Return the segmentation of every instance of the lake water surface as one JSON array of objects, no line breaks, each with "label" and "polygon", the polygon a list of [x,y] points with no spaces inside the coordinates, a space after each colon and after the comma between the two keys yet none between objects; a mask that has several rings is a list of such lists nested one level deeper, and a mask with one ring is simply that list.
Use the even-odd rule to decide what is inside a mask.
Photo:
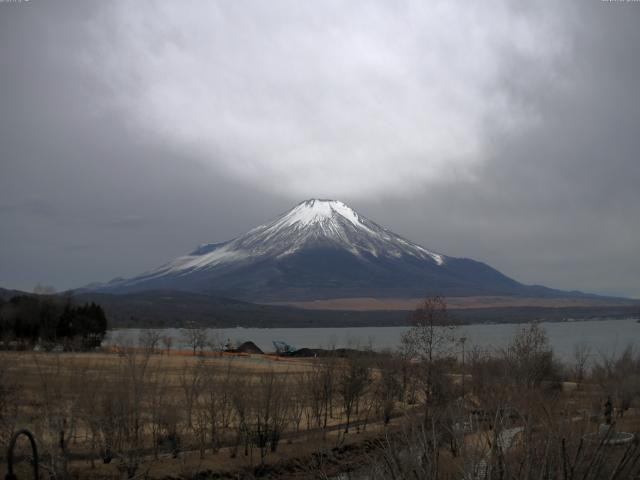
[{"label": "lake water surface", "polygon": [[[229,339],[237,342],[252,341],[265,351],[274,351],[273,341],[282,341],[297,348],[308,347],[359,347],[370,346],[376,350],[393,349],[399,346],[402,334],[410,327],[363,327],[341,328],[273,328],[269,329],[236,327],[224,329],[210,329],[210,334],[225,340]],[[627,319],[611,319],[565,322],[542,322],[555,353],[565,359],[570,358],[576,344],[585,343],[590,346],[593,354],[601,353],[607,355],[618,353],[628,345],[640,343],[640,325],[635,318]],[[466,348],[470,349],[474,345],[491,348],[499,348],[506,345],[524,324],[477,324],[458,327],[456,335],[467,337]],[[110,330],[105,343],[136,344],[142,330],[135,329]],[[162,329],[160,334],[173,337],[173,348],[182,348],[186,347],[181,329]]]}]

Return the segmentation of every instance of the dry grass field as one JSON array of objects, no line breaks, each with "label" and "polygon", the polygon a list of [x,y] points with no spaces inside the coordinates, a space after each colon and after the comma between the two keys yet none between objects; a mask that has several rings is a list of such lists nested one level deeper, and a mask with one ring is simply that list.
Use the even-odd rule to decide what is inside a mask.
[{"label": "dry grass field", "polygon": [[[158,479],[168,475],[179,477],[200,471],[234,472],[252,469],[261,464],[275,464],[310,457],[313,452],[362,442],[382,432],[379,402],[372,387],[380,376],[373,367],[362,370],[360,379],[352,379],[339,372],[351,369],[344,360],[295,359],[264,355],[213,354],[192,356],[189,352],[151,353],[138,348],[120,352],[84,353],[0,352],[3,384],[9,386],[8,407],[1,420],[8,429],[28,428],[37,435],[46,471],[82,477],[122,478],[124,469]],[[404,409],[400,403],[394,402],[398,413]],[[352,428],[346,434],[348,421]]]},{"label": "dry grass field", "polygon": [[[575,360],[561,365],[554,359],[543,329],[535,325],[524,328],[502,352],[469,351],[464,364],[433,346],[444,339],[426,327],[413,329],[415,343],[410,354],[399,351],[392,355],[352,352],[342,357],[297,358],[260,355],[185,352],[123,347],[97,353],[0,351],[0,441],[4,450],[12,430],[30,428],[39,442],[43,478],[67,479],[78,478],[128,479],[141,478],[326,478],[354,470],[363,478],[476,478],[480,471],[500,470],[502,479],[537,478],[544,471],[552,472],[545,478],[590,480],[634,478],[640,471],[640,442],[603,447],[597,433],[606,420],[616,424],[617,431],[640,433],[640,355],[631,347],[616,357],[603,358],[588,368],[586,350],[576,351]],[[25,478],[29,474],[24,441],[17,452],[23,460],[16,469]]]}]

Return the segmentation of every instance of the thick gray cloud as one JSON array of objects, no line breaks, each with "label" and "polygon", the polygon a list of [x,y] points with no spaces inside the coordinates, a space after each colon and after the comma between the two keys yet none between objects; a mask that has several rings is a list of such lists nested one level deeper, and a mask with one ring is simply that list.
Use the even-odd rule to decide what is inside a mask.
[{"label": "thick gray cloud", "polygon": [[640,118],[639,4],[631,2],[530,2],[525,6],[512,2],[322,2],[43,2],[0,3],[0,286],[29,289],[39,282],[65,288],[144,271],[205,241],[225,241],[309,197],[338,197],[371,218],[438,252],[481,259],[522,281],[557,287],[640,297],[640,188]]}]

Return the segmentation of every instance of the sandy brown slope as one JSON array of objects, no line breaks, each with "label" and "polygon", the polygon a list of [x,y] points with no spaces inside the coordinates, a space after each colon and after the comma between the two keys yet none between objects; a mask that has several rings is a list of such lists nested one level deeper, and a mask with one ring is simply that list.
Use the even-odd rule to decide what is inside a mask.
[{"label": "sandy brown slope", "polygon": [[[617,306],[639,304],[640,300],[633,300],[609,298],[545,298],[523,297],[489,296],[470,296],[468,297],[448,297],[446,301],[449,308],[454,309],[499,308],[510,307],[542,307],[553,308]],[[363,311],[386,310],[399,310],[404,311],[413,310],[420,301],[420,298],[385,298],[356,297],[352,298],[344,298],[320,300],[293,302],[284,302],[272,303],[272,305],[284,305],[313,310],[340,310]]]}]

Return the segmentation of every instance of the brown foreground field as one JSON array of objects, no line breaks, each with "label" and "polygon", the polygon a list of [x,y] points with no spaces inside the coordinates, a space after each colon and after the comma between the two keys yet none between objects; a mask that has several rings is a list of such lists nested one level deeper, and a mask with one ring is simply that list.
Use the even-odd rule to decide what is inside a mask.
[{"label": "brown foreground field", "polygon": [[[574,361],[561,365],[555,360],[543,330],[536,325],[523,328],[506,350],[493,352],[471,350],[462,363],[443,347],[454,339],[426,326],[414,328],[403,349],[392,355],[350,351],[319,358],[296,358],[261,355],[200,354],[140,348],[88,353],[18,352],[0,351],[0,440],[3,452],[13,431],[28,427],[36,436],[40,451],[41,478],[59,479],[212,478],[346,478],[505,479],[536,478],[593,480],[635,478],[640,474],[640,373],[640,356],[632,347],[613,358],[595,358],[585,345],[576,349]],[[17,478],[30,478],[26,442],[19,442]],[[620,432],[629,432],[623,445],[606,443]],[[2,456],[0,475],[5,476],[6,458]]]},{"label": "brown foreground field", "polygon": [[[189,477],[201,471],[212,471],[233,476],[235,472],[252,471],[259,467],[268,473],[264,465],[295,462],[294,474],[305,473],[304,462],[312,458],[313,452],[354,450],[351,446],[379,436],[384,430],[380,409],[373,391],[365,392],[364,382],[374,384],[378,375],[373,368],[361,369],[359,359],[353,367],[343,360],[296,359],[265,355],[204,354],[195,356],[174,350],[169,354],[130,348],[119,352],[84,353],[0,352],[3,384],[7,386],[2,419],[6,442],[6,431],[27,427],[38,437],[45,472],[55,473],[56,477],[105,478],[132,478],[141,473],[150,478]],[[346,459],[343,465],[325,466],[338,472],[349,465]],[[397,421],[387,417],[387,427]],[[404,408],[398,404],[396,415]],[[350,370],[341,375],[338,370]]]}]

